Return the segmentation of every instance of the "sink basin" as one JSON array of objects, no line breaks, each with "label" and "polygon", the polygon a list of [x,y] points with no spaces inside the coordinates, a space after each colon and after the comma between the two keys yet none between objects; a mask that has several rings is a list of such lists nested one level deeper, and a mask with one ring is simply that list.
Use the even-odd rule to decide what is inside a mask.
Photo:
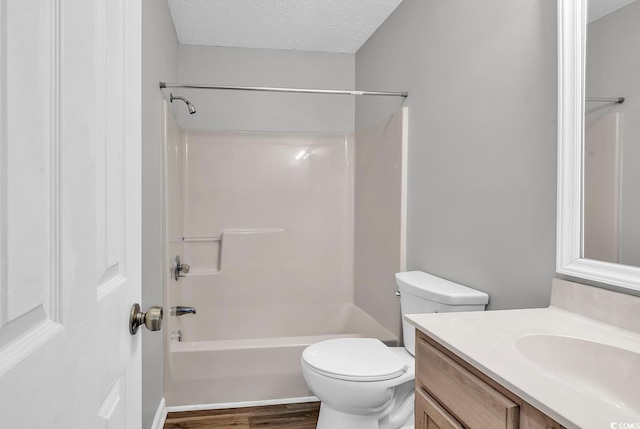
[{"label": "sink basin", "polygon": [[524,356],[536,365],[547,375],[558,379],[562,382],[583,393],[606,401],[619,408],[627,408],[640,411],[640,395],[638,391],[640,384],[640,353],[585,339],[558,335],[527,335],[516,340],[516,347]]}]

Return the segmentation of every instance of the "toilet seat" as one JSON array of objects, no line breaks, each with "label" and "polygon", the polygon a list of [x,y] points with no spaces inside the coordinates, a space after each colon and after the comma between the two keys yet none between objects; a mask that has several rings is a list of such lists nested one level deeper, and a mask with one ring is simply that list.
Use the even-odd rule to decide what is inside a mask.
[{"label": "toilet seat", "polygon": [[323,341],[312,345],[303,350],[302,361],[312,370],[328,377],[350,381],[380,381],[392,379],[401,376],[407,369],[407,364],[402,359],[379,340],[371,338],[344,338]]}]

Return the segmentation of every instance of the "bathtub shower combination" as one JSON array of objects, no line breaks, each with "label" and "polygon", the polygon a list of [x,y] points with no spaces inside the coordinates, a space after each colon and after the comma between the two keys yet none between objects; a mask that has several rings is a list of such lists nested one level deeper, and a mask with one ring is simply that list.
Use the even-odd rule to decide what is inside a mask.
[{"label": "bathtub shower combination", "polygon": [[165,396],[168,407],[301,398],[311,396],[301,372],[302,349],[321,340],[344,337],[372,337],[397,346],[400,333],[399,303],[395,295],[394,272],[404,271],[405,208],[406,108],[361,133],[295,133],[204,131],[179,128],[169,104],[165,103],[166,270],[165,307],[171,310],[165,328]]}]

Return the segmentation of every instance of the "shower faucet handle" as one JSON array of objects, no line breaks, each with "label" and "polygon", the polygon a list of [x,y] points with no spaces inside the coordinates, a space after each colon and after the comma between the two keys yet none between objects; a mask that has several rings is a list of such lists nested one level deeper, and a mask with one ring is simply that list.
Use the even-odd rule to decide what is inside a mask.
[{"label": "shower faucet handle", "polygon": [[184,274],[187,274],[188,274],[190,270],[190,266],[188,264],[180,263],[176,268],[176,269],[179,273],[183,273],[183,274],[179,274],[179,277],[185,277]]},{"label": "shower faucet handle", "polygon": [[180,277],[185,277],[185,274],[189,273],[191,267],[187,264],[181,263],[179,255],[176,255],[172,263],[172,273],[175,281],[178,281]]}]

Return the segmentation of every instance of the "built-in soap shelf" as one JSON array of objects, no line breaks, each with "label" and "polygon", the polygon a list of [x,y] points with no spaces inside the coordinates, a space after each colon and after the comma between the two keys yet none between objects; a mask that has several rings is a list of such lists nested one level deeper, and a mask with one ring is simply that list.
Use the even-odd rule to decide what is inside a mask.
[{"label": "built-in soap shelf", "polygon": [[184,257],[189,263],[191,268],[190,275],[199,275],[216,274],[220,272],[221,264],[222,235],[217,236],[188,236],[182,237]]},{"label": "built-in soap shelf", "polygon": [[[182,237],[184,260],[189,262],[190,267],[190,271],[189,275],[206,275],[217,274],[222,271],[224,263],[236,265],[243,262],[235,260],[239,257],[244,257],[244,252],[239,252],[235,243],[231,243],[231,251],[225,251],[225,240],[239,241],[251,248],[251,239],[247,240],[250,236],[265,237],[265,234],[278,234],[284,232],[284,229],[277,229],[233,229],[225,230],[219,235],[204,235],[200,236],[194,235],[186,236]],[[256,239],[256,247],[264,247],[264,239]]]},{"label": "built-in soap shelf", "polygon": [[182,237],[182,241],[185,243],[198,242],[218,242],[222,241],[222,235],[218,236],[206,237]]}]

